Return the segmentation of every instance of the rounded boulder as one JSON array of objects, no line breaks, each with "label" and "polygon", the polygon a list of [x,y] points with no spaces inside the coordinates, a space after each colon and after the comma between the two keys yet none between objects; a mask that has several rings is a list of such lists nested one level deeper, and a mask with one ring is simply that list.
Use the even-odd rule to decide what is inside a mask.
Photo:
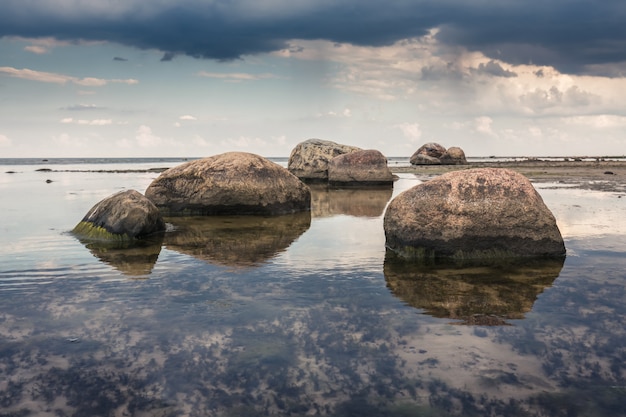
[{"label": "rounded boulder", "polygon": [[80,237],[91,239],[102,240],[125,241],[144,237],[165,230],[166,226],[159,210],[152,202],[136,190],[128,190],[119,192],[99,202],[90,209],[79,224],[73,229],[74,233]]},{"label": "rounded boulder", "polygon": [[440,158],[440,163],[446,165],[463,165],[467,164],[466,156],[463,150],[459,147],[449,147]]},{"label": "rounded boulder", "polygon": [[445,259],[463,260],[520,257],[560,257],[565,255],[565,246],[554,217],[528,179],[522,175],[511,170],[498,168],[483,168],[449,172],[405,191],[391,201],[384,216],[384,227],[387,248],[402,258],[426,261]]},{"label": "rounded boulder", "polygon": [[410,157],[410,163],[414,165],[431,165],[442,164],[440,159],[445,152],[446,152],[446,148],[437,143],[431,142],[423,145]]},{"label": "rounded boulder", "polygon": [[205,215],[276,215],[293,213],[310,210],[310,190],[305,184],[283,167],[258,155],[241,152],[230,152],[185,163],[165,171],[149,185],[145,194],[165,215],[172,216]]},{"label": "rounded boulder", "polygon": [[348,186],[371,185],[392,185],[394,178],[388,166],[386,157],[380,152],[376,150],[361,150],[337,156],[330,161],[328,165],[328,180],[331,185],[344,185]]},{"label": "rounded boulder", "polygon": [[302,180],[311,181],[328,181],[328,166],[330,161],[337,156],[361,150],[361,148],[340,144],[330,141],[318,139],[310,139],[300,143],[292,150],[288,163],[288,170]]}]

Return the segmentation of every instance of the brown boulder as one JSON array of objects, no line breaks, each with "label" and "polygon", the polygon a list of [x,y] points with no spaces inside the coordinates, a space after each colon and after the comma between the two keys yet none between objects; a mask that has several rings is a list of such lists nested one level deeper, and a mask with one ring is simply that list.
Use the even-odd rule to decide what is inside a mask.
[{"label": "brown boulder", "polygon": [[324,181],[328,180],[328,166],[330,161],[334,158],[340,155],[350,153],[361,149],[357,147],[339,144],[334,142],[318,139],[309,139],[297,145],[292,151],[288,163],[288,170],[302,180],[311,181]]},{"label": "brown boulder", "polygon": [[331,185],[392,185],[394,178],[387,164],[387,160],[383,154],[376,150],[361,150],[337,156],[330,161],[328,165],[328,180]]},{"label": "brown boulder", "polygon": [[441,164],[448,165],[462,165],[467,164],[467,161],[464,152],[461,148],[457,147],[449,147],[440,158]]},{"label": "brown boulder", "polygon": [[286,214],[310,210],[310,190],[304,183],[281,166],[255,154],[239,152],[230,152],[198,160],[188,162],[164,171],[161,175],[150,184],[146,191],[146,195],[165,215],[174,216],[199,215],[271,215]]},{"label": "brown boulder", "polygon": [[439,164],[441,163],[440,159],[442,155],[446,152],[446,148],[437,143],[431,142],[423,145],[412,155],[410,159],[410,163],[414,165],[428,165]]},{"label": "brown boulder", "polygon": [[554,217],[528,179],[522,175],[511,170],[494,168],[483,168],[450,172],[418,185],[400,194],[390,202],[384,217],[384,227],[387,247],[401,257],[423,261],[442,259],[487,259],[526,256],[565,256],[565,246]]}]

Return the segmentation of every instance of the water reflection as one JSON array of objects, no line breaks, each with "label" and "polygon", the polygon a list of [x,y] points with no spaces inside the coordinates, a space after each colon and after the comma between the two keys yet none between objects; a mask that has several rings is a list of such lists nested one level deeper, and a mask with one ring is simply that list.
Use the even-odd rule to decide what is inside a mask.
[{"label": "water reflection", "polygon": [[382,215],[385,208],[393,193],[393,187],[375,187],[363,189],[345,188],[334,188],[324,184],[310,184],[311,194],[311,213],[313,217],[328,217],[336,215],[348,215],[360,217],[377,217]]},{"label": "water reflection", "polygon": [[257,216],[230,216],[180,217],[165,219],[175,227],[173,231],[166,233],[164,244],[168,249],[187,254],[207,262],[228,266],[255,266],[267,261],[286,249],[301,235],[310,227],[311,216],[309,212],[288,215],[267,217]]},{"label": "water reflection", "polygon": [[394,295],[409,305],[423,310],[433,317],[461,320],[460,324],[481,325],[508,325],[506,320],[521,319],[530,311],[539,294],[552,285],[560,273],[564,263],[564,259],[527,260],[491,266],[468,266],[464,267],[446,266],[418,266],[412,263],[398,260],[391,254],[386,257],[384,271],[387,286]]},{"label": "water reflection", "polygon": [[92,254],[102,262],[111,266],[126,275],[132,277],[146,276],[150,274],[157,261],[161,250],[163,239],[163,235],[159,235],[147,239],[134,242],[106,242],[78,239]]}]

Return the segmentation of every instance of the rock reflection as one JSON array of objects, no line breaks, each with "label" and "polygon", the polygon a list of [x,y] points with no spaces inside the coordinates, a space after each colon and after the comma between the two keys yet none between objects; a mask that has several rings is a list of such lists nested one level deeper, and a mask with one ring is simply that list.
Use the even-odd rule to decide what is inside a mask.
[{"label": "rock reflection", "polygon": [[174,230],[165,234],[164,244],[168,249],[183,253],[211,263],[228,266],[256,266],[270,259],[286,249],[301,235],[310,227],[311,216],[309,212],[270,217],[254,216],[224,216],[180,217],[165,219],[174,226]]},{"label": "rock reflection", "polygon": [[393,187],[348,188],[334,188],[324,184],[310,184],[309,187],[311,191],[311,213],[312,217],[328,217],[336,215],[349,215],[359,217],[377,217],[382,215],[385,208],[392,195],[393,191]]},{"label": "rock reflection", "polygon": [[111,266],[128,276],[133,277],[147,276],[151,273],[161,251],[163,236],[160,234],[149,238],[130,242],[118,242],[96,241],[79,239],[92,254],[102,262]]},{"label": "rock reflection", "polygon": [[392,254],[388,254],[385,261],[384,272],[387,286],[394,295],[409,305],[423,310],[432,317],[462,320],[459,324],[476,325],[506,325],[509,319],[523,319],[525,314],[531,310],[538,296],[545,288],[550,287],[559,275],[564,263],[564,259],[545,259],[525,260],[490,266],[422,266],[397,260]]}]

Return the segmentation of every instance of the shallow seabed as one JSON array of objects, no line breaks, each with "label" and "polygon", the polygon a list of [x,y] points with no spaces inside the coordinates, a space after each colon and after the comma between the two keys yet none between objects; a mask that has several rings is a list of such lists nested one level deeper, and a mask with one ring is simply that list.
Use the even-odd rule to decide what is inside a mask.
[{"label": "shallow seabed", "polygon": [[[96,201],[128,187],[143,192],[156,173],[34,171],[40,167],[12,165],[0,174],[0,416],[250,416],[273,415],[400,416],[626,416],[626,197],[621,194],[581,190],[570,185],[539,183],[534,184],[558,220],[569,253],[564,262],[461,269],[448,268],[416,270],[385,260],[382,213],[393,192],[313,188],[313,209],[310,216],[289,216],[279,219],[168,219],[173,227],[163,240],[126,250],[83,244],[68,233]],[[420,182],[404,173],[394,187],[393,196]]]}]

